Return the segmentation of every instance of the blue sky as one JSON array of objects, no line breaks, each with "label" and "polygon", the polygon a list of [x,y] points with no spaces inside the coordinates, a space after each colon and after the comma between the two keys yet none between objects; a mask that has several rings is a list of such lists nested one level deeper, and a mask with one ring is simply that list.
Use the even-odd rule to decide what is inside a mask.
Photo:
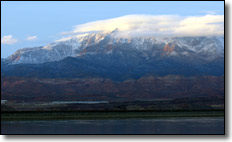
[{"label": "blue sky", "polygon": [[[136,14],[157,15],[169,15],[192,16],[198,16],[202,15],[211,14],[224,15],[224,2],[222,1],[214,2],[216,1],[209,1],[201,2],[203,1],[188,2],[190,1],[185,2],[179,1],[181,2],[135,2],[34,2],[36,1],[28,2],[8,2],[1,2],[1,57],[4,58],[10,55],[20,48],[39,46],[43,46],[59,38],[59,33],[66,31],[72,31],[75,25],[83,24],[89,22],[99,20],[109,19],[118,17],[126,15]],[[3,37],[13,39],[11,43],[5,42],[3,44]]]}]

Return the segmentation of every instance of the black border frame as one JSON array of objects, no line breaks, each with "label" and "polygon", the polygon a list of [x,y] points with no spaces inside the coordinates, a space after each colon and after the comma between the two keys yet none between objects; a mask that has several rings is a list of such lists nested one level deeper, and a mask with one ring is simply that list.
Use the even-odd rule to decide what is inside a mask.
[{"label": "black border frame", "polygon": [[[211,135],[218,136],[226,136],[228,132],[228,126],[225,125],[229,123],[225,121],[229,121],[229,120],[225,118],[229,116],[226,115],[226,112],[228,115],[228,110],[227,111],[226,107],[228,108],[229,95],[228,97],[226,100],[226,94],[228,94],[229,93],[227,89],[229,89],[229,85],[228,87],[225,86],[229,84],[229,82],[228,78],[225,77],[226,75],[229,76],[228,73],[230,73],[225,71],[228,70],[229,70],[229,62],[226,62],[226,60],[229,60],[228,56],[229,56],[227,52],[226,53],[226,48],[230,48],[226,46],[228,46],[229,33],[230,32],[225,30],[226,28],[229,29],[228,25],[227,24],[227,20],[225,19],[229,19],[228,7],[226,8],[225,0],[203,0],[206,1],[224,1],[224,134],[2,134],[2,129],[0,135],[7,136],[5,137],[20,136],[26,136],[30,135],[35,136],[48,136],[46,135],[54,136],[58,135],[63,136],[161,136],[165,135],[170,136],[191,136],[195,135],[202,136],[213,136]],[[190,0],[175,0],[178,1],[192,1]],[[158,0],[144,0],[147,1],[160,1]],[[71,1],[76,1],[74,0],[69,0],[66,2]],[[191,0],[194,1],[202,1],[200,0]],[[89,1],[95,1],[93,0],[86,0]],[[163,0],[166,1],[170,1],[168,0]],[[111,1],[113,0],[108,0]],[[225,101],[228,100],[227,102]],[[136,1],[138,0],[134,0]],[[131,2],[133,2],[132,0]],[[227,55],[225,54],[227,53]]]}]

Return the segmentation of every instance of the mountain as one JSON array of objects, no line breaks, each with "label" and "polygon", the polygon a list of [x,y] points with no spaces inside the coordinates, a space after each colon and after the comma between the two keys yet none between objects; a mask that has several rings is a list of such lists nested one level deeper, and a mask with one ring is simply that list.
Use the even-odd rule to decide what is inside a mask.
[{"label": "mountain", "polygon": [[43,47],[27,48],[21,49],[16,52],[12,55],[6,59],[10,64],[39,64],[49,62],[59,61],[65,58],[70,57],[76,57],[81,58],[87,55],[113,55],[136,57],[142,58],[146,60],[156,60],[162,58],[172,58],[182,60],[190,60],[191,62],[194,60],[208,61],[212,61],[216,59],[224,57],[224,37],[130,37],[124,38],[115,36],[117,29],[109,33],[97,33],[80,35],[68,38],[62,39]]},{"label": "mountain", "polygon": [[40,77],[38,78],[86,78],[97,77],[110,78],[114,80],[123,80],[131,78],[137,79],[143,76],[148,75],[163,76],[172,74],[175,75],[194,76],[201,75],[210,75],[217,76],[224,75],[224,37],[143,37],[123,37],[125,38],[114,36],[119,31],[115,30],[109,33],[97,33],[80,35],[63,39],[60,40],[43,47],[28,48],[20,49],[8,58],[4,59],[1,71],[2,76]]},{"label": "mountain", "polygon": [[216,36],[212,37],[118,37],[114,35],[119,31],[115,30],[109,33],[95,33],[76,36],[62,39],[43,47],[27,48],[21,49],[6,59],[1,59],[1,88],[2,99],[11,100],[45,101],[66,100],[107,100],[111,101],[122,100],[132,100],[167,99],[199,97],[215,97],[223,98],[224,94],[224,37],[220,37]]}]

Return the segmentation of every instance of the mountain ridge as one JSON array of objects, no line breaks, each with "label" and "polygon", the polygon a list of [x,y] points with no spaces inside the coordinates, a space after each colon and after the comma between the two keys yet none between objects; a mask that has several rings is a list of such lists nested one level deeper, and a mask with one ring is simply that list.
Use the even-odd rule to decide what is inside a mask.
[{"label": "mountain ridge", "polygon": [[37,64],[49,62],[58,61],[63,59],[67,57],[81,57],[88,54],[90,55],[97,54],[99,55],[104,54],[112,54],[116,53],[116,52],[120,54],[123,50],[129,52],[126,54],[131,54],[134,52],[139,52],[141,55],[149,60],[158,56],[168,56],[185,57],[189,58],[196,56],[206,61],[211,61],[218,57],[224,57],[224,46],[223,41],[224,37],[213,36],[213,37],[154,37],[141,37],[125,38],[115,37],[114,34],[118,30],[115,30],[109,33],[100,33],[86,34],[82,36],[76,36],[69,38],[65,38],[44,46],[32,48],[27,48],[21,49],[17,51],[12,55],[5,59],[11,64]]}]

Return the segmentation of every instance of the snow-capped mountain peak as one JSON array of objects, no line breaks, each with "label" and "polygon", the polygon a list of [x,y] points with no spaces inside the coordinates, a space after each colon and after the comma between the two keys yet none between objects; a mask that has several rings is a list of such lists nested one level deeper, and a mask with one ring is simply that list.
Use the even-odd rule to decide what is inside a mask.
[{"label": "snow-capped mountain peak", "polygon": [[63,38],[47,45],[43,47],[27,48],[19,50],[6,59],[12,64],[19,64],[21,63],[34,64],[57,61],[61,60],[67,57],[78,57],[86,55],[93,55],[112,54],[118,54],[134,56],[142,56],[148,60],[159,56],[164,57],[174,57],[198,56],[206,60],[212,60],[218,57],[224,57],[224,37],[216,36],[218,37],[158,37],[154,36],[146,37],[128,37],[126,38],[118,37],[117,34],[120,30],[116,29],[110,32],[102,32],[86,34],[82,34],[69,37]]}]

